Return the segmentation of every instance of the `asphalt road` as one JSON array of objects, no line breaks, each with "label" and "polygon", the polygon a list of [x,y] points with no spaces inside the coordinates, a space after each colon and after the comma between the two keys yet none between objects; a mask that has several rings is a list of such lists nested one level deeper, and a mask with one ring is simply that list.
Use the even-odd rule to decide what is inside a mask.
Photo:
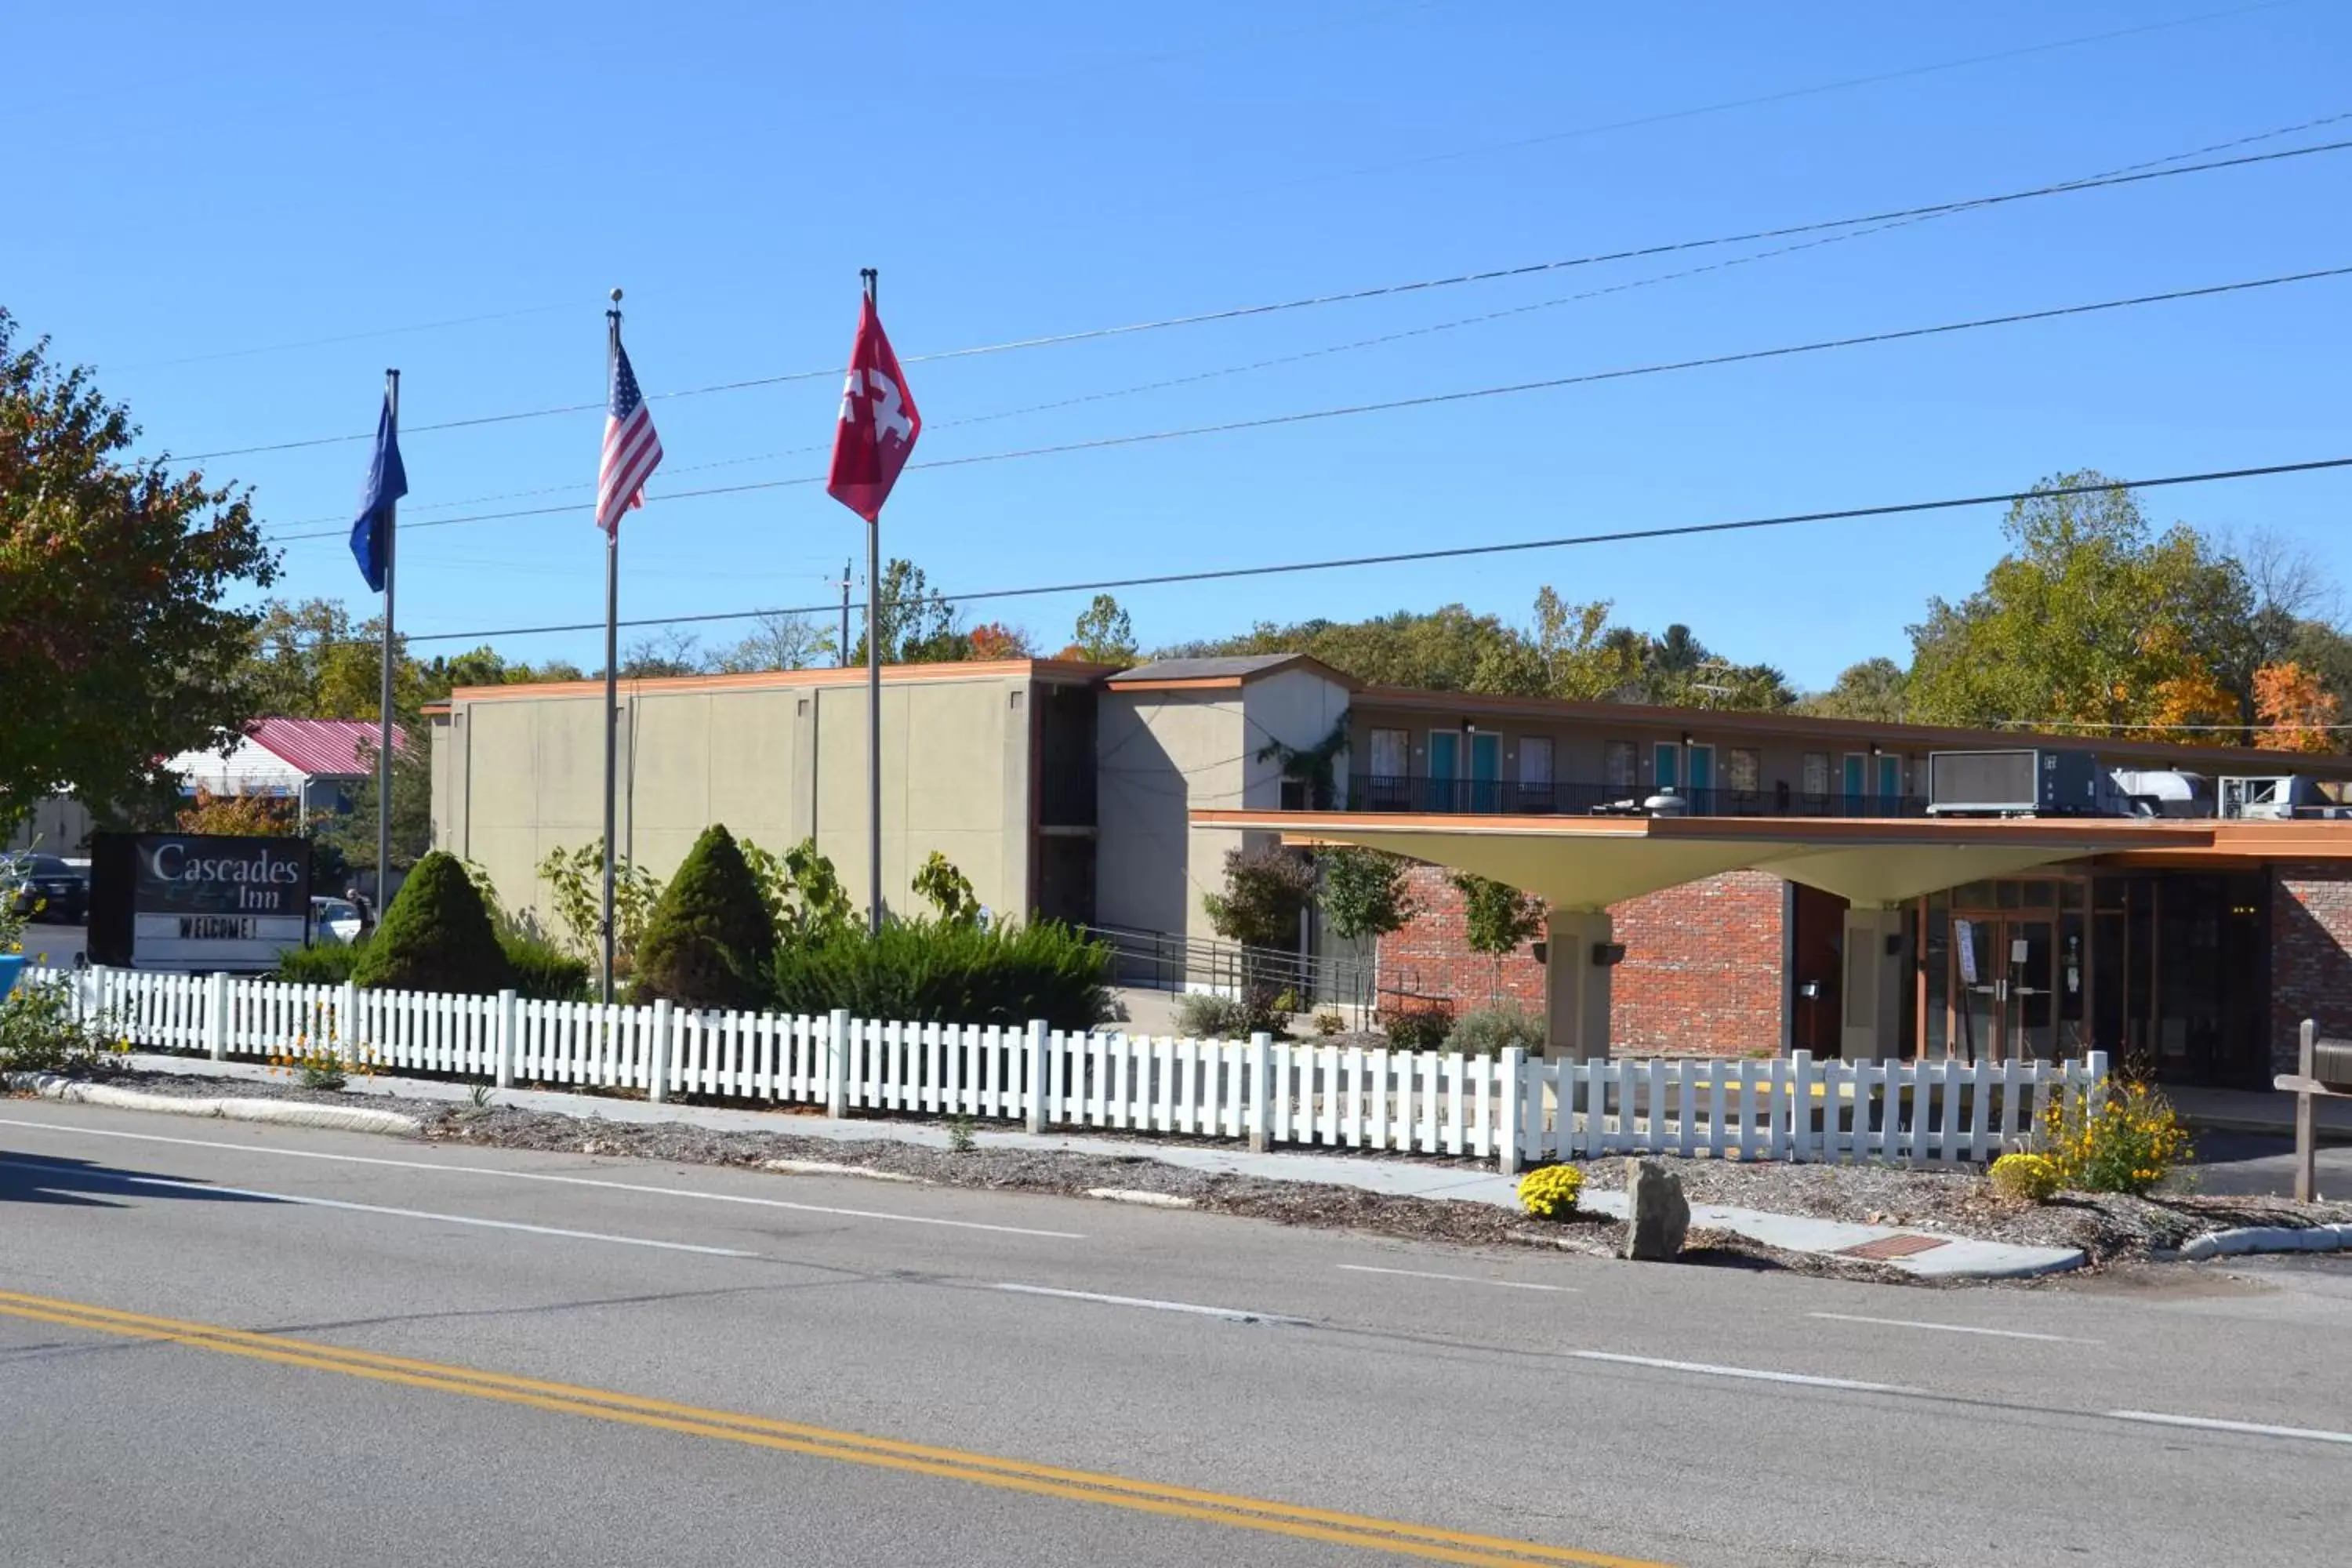
[{"label": "asphalt road", "polygon": [[1740,1271],[1455,1249],[1081,1201],[482,1150],[0,1101],[0,1532],[10,1563],[258,1568],[394,1563],[958,1564],[1493,1563],[1670,1563],[1694,1568],[1864,1564],[2294,1564],[2337,1561],[2352,1452],[2352,1274],[2308,1268],[2190,1271],[2182,1286],[1935,1290]]}]

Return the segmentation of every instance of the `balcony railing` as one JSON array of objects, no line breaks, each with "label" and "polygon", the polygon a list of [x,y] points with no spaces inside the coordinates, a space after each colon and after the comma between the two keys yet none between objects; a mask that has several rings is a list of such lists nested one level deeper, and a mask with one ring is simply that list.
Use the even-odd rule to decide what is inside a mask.
[{"label": "balcony railing", "polygon": [[[1644,800],[1658,793],[1656,786],[1568,783],[1539,784],[1358,774],[1349,780],[1348,807],[1359,811],[1524,815],[1643,815]],[[1807,793],[1777,784],[1760,789],[1706,788],[1675,790],[1689,815],[1744,816],[1887,817],[1925,816],[1926,797]]]}]

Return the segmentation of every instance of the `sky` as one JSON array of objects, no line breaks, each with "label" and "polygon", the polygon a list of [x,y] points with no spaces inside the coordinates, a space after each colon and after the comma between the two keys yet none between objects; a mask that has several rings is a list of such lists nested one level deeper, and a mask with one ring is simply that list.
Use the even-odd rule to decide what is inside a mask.
[{"label": "sky", "polygon": [[[601,632],[487,635],[602,619],[604,551],[589,514],[601,435],[606,291],[623,287],[626,341],[667,455],[621,544],[625,620],[834,603],[864,528],[821,485],[866,266],[927,427],[883,519],[883,543],[950,594],[1697,522],[2014,489],[2067,469],[2137,477],[2351,455],[2352,278],[1881,344],[1148,443],[971,463],[964,458],[1611,371],[2352,265],[2352,151],[2011,204],[1775,254],[1762,241],[1071,342],[923,361],[953,351],[2004,193],[2089,176],[2351,111],[2352,5],[2341,0],[1987,0],[1967,6],[1523,4],[1394,0],[1106,5],[415,5],[399,7],[124,4],[98,37],[87,9],[22,6],[8,23],[17,104],[0,305],[133,408],[147,451],[253,488],[265,534],[284,542],[281,595],[332,595],[375,613],[344,540],[369,457],[364,440],[194,457],[373,431],[386,367],[404,373],[399,623],[425,655],[489,642],[514,658],[601,662]],[[1147,648],[1276,622],[1465,604],[1524,623],[1540,584],[1649,630],[1684,621],[1721,655],[1776,664],[1806,689],[1906,642],[1930,595],[1962,596],[2002,552],[1995,508],[1119,592]],[[2352,585],[2352,470],[2153,492],[2153,519],[2293,539]],[[965,602],[1059,647],[1087,594]],[[2242,148],[2250,153],[2352,138],[2350,119]],[[431,432],[430,423],[576,405],[586,410]]]}]

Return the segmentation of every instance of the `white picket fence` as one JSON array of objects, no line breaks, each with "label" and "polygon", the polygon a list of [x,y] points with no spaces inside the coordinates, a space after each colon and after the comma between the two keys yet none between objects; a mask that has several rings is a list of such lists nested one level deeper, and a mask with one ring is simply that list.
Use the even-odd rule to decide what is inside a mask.
[{"label": "white picket fence", "polygon": [[1789,1160],[1987,1161],[2029,1132],[2054,1098],[2095,1093],[2107,1070],[2104,1053],[2060,1063],[1819,1062],[1800,1051],[1784,1059],[1542,1060],[1511,1048],[1496,1058],[1304,1044],[1135,1036],[1118,1032],[866,1020],[849,1017],[625,1006],[290,984],[263,980],[95,969],[28,972],[23,983],[70,985],[79,1007],[136,1047],[231,1059],[272,1058],[330,1044],[381,1070],[484,1080],[500,1086],[593,1087],[731,1100],[1013,1121],[1033,1130],[1098,1128],[1287,1144],[1494,1158],[1507,1173],[1528,1163],[1623,1152]]}]

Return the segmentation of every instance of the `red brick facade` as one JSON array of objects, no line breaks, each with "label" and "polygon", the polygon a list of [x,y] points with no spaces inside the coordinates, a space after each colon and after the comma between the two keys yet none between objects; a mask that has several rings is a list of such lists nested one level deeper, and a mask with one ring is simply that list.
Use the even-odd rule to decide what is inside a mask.
[{"label": "red brick facade", "polygon": [[[1618,1055],[1731,1054],[1780,1048],[1783,1003],[1784,884],[1768,872],[1740,871],[1710,878],[1618,904],[1612,908],[1616,939],[1627,951],[1612,979],[1612,1045]],[[1485,1005],[1496,983],[1493,959],[1469,951],[1465,936],[1463,899],[1440,868],[1413,867],[1410,882],[1421,912],[1402,931],[1381,941],[1378,961],[1383,991],[1448,998],[1463,1008]],[[1525,946],[1500,965],[1500,993],[1536,1011],[1544,1007],[1544,969]]]},{"label": "red brick facade", "polygon": [[2304,1017],[2315,1018],[2324,1036],[2352,1037],[2352,868],[2331,862],[2279,862],[2273,867],[2271,905],[2272,1058],[2275,1072],[2295,1071],[2299,1051],[2298,1030]]}]

